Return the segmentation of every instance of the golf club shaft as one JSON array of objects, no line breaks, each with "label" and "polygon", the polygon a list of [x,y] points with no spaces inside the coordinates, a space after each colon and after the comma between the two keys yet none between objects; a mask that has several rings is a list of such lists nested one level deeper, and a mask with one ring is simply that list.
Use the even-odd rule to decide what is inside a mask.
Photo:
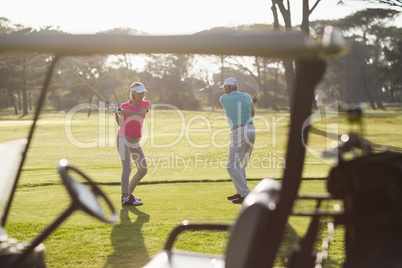
[{"label": "golf club shaft", "polygon": [[109,105],[111,104],[102,96],[93,88],[84,80],[76,73],[71,69],[60,59],[58,60],[70,71],[76,76],[85,84],[94,92],[103,100]]}]

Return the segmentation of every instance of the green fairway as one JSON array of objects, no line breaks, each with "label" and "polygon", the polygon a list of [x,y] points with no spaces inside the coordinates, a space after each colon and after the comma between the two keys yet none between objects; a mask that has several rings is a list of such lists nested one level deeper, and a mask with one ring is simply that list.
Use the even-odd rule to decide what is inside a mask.
[{"label": "green fairway", "polygon": [[[9,236],[29,243],[69,205],[70,200],[57,172],[58,161],[64,158],[96,181],[115,205],[120,218],[116,225],[107,225],[81,212],[75,213],[54,232],[44,243],[46,247],[46,260],[48,267],[141,267],[162,249],[170,231],[184,220],[192,222],[234,223],[241,207],[226,200],[226,196],[233,194],[235,190],[226,170],[226,161],[228,152],[229,130],[223,111],[209,112],[197,112],[154,109],[147,115],[143,133],[143,147],[148,163],[148,172],[134,193],[143,199],[144,205],[136,208],[122,208],[120,202],[120,180],[121,166],[115,145],[117,127],[112,113],[93,111],[89,118],[86,112],[76,113],[64,113],[46,112],[41,115],[19,182],[6,227]],[[250,189],[254,188],[262,178],[276,178],[280,183],[284,166],[289,120],[288,112],[258,111],[254,121],[257,131],[256,143],[247,171]],[[310,194],[326,192],[326,177],[331,167],[331,161],[326,162],[316,156],[329,144],[326,134],[328,129],[339,135],[352,130],[343,115],[331,117],[321,114],[315,122],[308,143],[310,150],[307,154],[300,193]],[[374,143],[402,148],[402,128],[399,123],[402,118],[401,111],[368,111],[364,120],[365,137]],[[216,254],[224,254],[227,237],[226,233],[212,233],[199,232],[183,234],[174,246],[179,249]],[[0,142],[26,137],[32,120],[4,113],[0,115]],[[291,217],[287,229],[285,241],[277,264],[282,265],[288,252],[304,233],[309,222],[308,218]],[[325,267],[339,267],[344,259],[343,228],[337,226],[335,239],[330,252],[330,258]],[[299,202],[298,208],[303,209],[313,207],[307,202]]]}]

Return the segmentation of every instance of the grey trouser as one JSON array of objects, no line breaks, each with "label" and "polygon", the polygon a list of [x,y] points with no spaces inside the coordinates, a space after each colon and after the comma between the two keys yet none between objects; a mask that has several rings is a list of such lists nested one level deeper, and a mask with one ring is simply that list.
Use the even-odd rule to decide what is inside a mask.
[{"label": "grey trouser", "polygon": [[[121,190],[122,194],[133,193],[140,180],[146,175],[147,171],[147,163],[142,149],[138,139],[131,138],[124,135],[118,132],[117,139],[117,147],[122,164],[121,185]],[[130,180],[130,176],[132,168],[132,159],[136,165],[137,171]]]},{"label": "grey trouser", "polygon": [[227,165],[227,169],[230,177],[236,189],[237,193],[244,197],[248,195],[250,191],[247,185],[247,182],[245,169],[249,161],[253,148],[255,140],[255,128],[253,124],[249,124],[235,129],[232,131],[230,139],[230,146],[228,160]]}]

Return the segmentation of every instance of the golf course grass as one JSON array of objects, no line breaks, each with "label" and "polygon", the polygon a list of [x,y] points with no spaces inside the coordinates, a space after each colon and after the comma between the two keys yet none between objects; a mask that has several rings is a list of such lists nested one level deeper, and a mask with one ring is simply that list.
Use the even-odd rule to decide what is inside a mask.
[{"label": "golf course grass", "polygon": [[[228,125],[223,111],[207,112],[180,111],[175,109],[151,109],[144,125],[142,142],[148,165],[148,172],[133,194],[142,198],[144,205],[139,207],[121,207],[120,179],[121,167],[115,144],[117,129],[113,114],[107,111],[93,111],[88,118],[86,111],[62,112],[46,111],[40,116],[11,208],[6,227],[9,236],[29,243],[70,205],[70,198],[57,172],[59,159],[66,159],[98,183],[116,208],[119,218],[116,224],[108,225],[82,212],[75,212],[52,234],[44,242],[46,249],[46,264],[51,267],[142,267],[158,252],[162,249],[170,231],[184,220],[194,223],[234,223],[241,207],[228,202],[225,197],[235,192],[226,170],[229,136]],[[290,115],[286,112],[258,111],[254,121],[257,131],[256,143],[247,171],[250,189],[254,188],[263,178],[273,178],[280,182],[283,171]],[[331,143],[330,137],[337,136],[358,129],[358,125],[350,125],[343,114],[333,114],[321,112],[312,114],[312,123],[300,194],[317,194],[326,192],[326,177],[334,161],[318,157]],[[366,111],[364,121],[364,137],[376,144],[402,148],[401,129],[400,122],[402,114],[398,108],[385,111]],[[178,250],[194,251],[212,254],[224,255],[228,233],[189,232],[180,236],[174,247]],[[27,137],[33,116],[22,117],[13,115],[7,110],[0,113],[0,142]],[[310,218],[292,216],[289,220],[284,241],[277,261],[278,265],[286,265],[286,259],[292,248],[305,233]],[[344,259],[343,226],[336,226],[334,241],[330,248],[329,258],[324,267],[340,267]],[[309,201],[297,201],[296,210],[308,210],[315,206]],[[329,210],[333,209],[333,202],[323,206]],[[319,240],[316,247],[320,249],[321,244]],[[325,235],[325,224],[321,238]],[[326,223],[332,219],[322,219]]]}]

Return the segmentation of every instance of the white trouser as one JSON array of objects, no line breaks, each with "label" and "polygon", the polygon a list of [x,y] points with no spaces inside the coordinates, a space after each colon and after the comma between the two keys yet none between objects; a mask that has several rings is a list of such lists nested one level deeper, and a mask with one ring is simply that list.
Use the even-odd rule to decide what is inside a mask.
[{"label": "white trouser", "polygon": [[[140,180],[146,175],[147,171],[147,165],[145,156],[139,142],[129,142],[124,135],[119,133],[117,136],[117,147],[122,165],[121,184],[121,190],[122,194],[133,193]],[[130,180],[130,176],[132,169],[132,160],[136,164],[137,170]]]},{"label": "white trouser", "polygon": [[236,189],[237,193],[244,197],[248,195],[250,191],[247,185],[247,182],[245,169],[249,161],[253,148],[255,140],[255,128],[253,124],[242,126],[235,129],[232,131],[230,139],[230,146],[228,160],[227,165],[227,169],[230,177]]}]

